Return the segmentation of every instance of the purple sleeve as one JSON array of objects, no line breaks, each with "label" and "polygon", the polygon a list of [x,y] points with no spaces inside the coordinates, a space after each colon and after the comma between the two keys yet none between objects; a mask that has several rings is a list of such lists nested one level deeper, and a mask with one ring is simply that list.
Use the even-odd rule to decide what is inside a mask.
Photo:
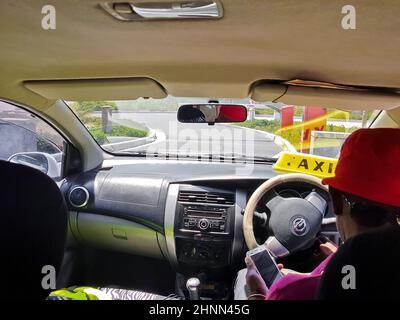
[{"label": "purple sleeve", "polygon": [[316,292],[322,272],[332,256],[330,255],[316,268],[309,274],[289,274],[280,279],[272,285],[267,295],[267,300],[313,300],[315,296]]}]

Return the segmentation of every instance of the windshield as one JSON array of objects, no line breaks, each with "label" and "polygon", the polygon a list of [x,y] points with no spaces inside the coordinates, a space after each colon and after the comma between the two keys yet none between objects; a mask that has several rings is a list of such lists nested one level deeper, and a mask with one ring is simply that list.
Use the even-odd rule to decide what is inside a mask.
[{"label": "windshield", "polygon": [[150,155],[219,157],[276,159],[282,151],[301,152],[330,157],[337,157],[343,142],[350,133],[362,127],[367,127],[377,115],[378,111],[356,111],[350,112],[320,107],[296,106],[269,102],[257,103],[249,99],[212,99],[213,102],[245,105],[247,109],[247,120],[239,123],[219,123],[212,125],[205,123],[180,123],[177,119],[177,111],[180,105],[187,103],[208,103],[211,99],[201,98],[178,98],[170,96],[164,99],[140,99],[129,101],[69,101],[68,104],[104,150],[115,154]]}]

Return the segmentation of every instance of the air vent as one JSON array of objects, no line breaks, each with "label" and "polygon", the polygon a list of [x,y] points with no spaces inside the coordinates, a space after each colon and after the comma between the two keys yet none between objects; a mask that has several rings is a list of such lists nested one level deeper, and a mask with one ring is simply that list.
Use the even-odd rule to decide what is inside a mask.
[{"label": "air vent", "polygon": [[179,193],[178,202],[205,203],[216,204],[229,205],[233,205],[235,200],[234,194],[222,193],[205,192],[189,191],[180,191]]},{"label": "air vent", "polygon": [[77,208],[85,207],[89,200],[89,193],[87,189],[83,187],[79,186],[77,186],[72,189],[69,194],[69,201],[71,205]]}]

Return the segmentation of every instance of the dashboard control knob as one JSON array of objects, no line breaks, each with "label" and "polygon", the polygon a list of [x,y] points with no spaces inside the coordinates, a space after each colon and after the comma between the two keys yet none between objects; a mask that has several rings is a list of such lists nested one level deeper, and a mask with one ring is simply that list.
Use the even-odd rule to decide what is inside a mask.
[{"label": "dashboard control knob", "polygon": [[201,219],[200,221],[199,219],[198,225],[199,229],[204,230],[208,229],[208,228],[210,225],[210,223],[208,219]]}]

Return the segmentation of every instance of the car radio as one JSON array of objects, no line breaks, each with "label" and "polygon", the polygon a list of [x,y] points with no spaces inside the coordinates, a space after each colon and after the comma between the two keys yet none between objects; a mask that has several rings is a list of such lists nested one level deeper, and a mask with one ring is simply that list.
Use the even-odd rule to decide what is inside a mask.
[{"label": "car radio", "polygon": [[192,205],[183,205],[183,213],[182,218],[181,229],[188,230],[211,232],[225,232],[227,224],[227,208],[225,207],[212,206]]}]

